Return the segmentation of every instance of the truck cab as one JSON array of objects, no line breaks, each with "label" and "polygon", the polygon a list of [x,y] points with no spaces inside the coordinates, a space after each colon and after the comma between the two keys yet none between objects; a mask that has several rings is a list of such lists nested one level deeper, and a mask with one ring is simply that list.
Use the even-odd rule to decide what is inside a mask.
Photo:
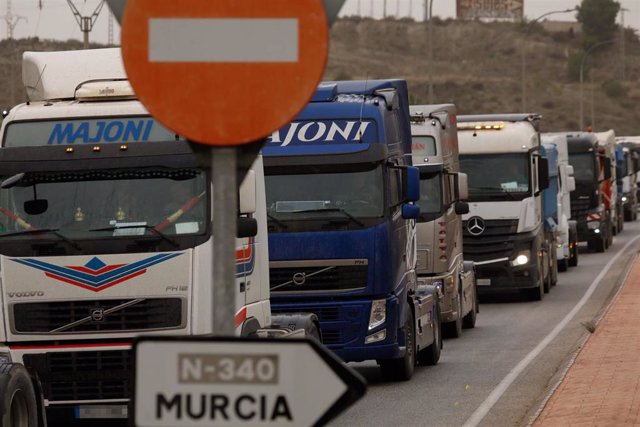
[{"label": "truck cab", "polygon": [[[551,164],[549,168],[550,182],[550,187],[555,186],[557,190],[557,204],[556,213],[553,217],[557,227],[556,254],[558,271],[566,271],[569,266],[578,266],[578,248],[577,225],[576,221],[571,219],[571,207],[570,194],[576,187],[573,167],[569,163],[568,144],[566,135],[559,133],[542,133],[541,138],[543,146],[557,153],[557,173]],[[543,195],[547,195],[547,189]]]},{"label": "truck cab", "polygon": [[576,190],[571,193],[571,218],[577,222],[578,238],[580,242],[587,242],[589,249],[598,252],[604,252],[610,245],[613,237],[612,222],[609,210],[605,209],[605,202],[606,186],[610,186],[611,170],[611,159],[607,157],[603,148],[599,146],[598,139],[594,134],[585,132],[567,133],[569,153],[569,161],[575,172]]},{"label": "truck cab", "polygon": [[438,361],[441,342],[437,289],[427,284],[419,284],[416,275],[416,220],[419,216],[419,171],[412,166],[407,82],[400,80],[323,82],[308,105],[294,121],[271,136],[263,149],[266,179],[272,307],[273,312],[300,310],[318,315],[324,344],[346,361],[377,360],[385,377],[407,381],[412,375],[416,362],[432,364]]},{"label": "truck cab", "polygon": [[474,328],[478,306],[473,261],[464,262],[462,236],[462,215],[468,213],[469,207],[465,201],[468,195],[467,176],[460,171],[457,134],[456,107],[452,104],[410,106],[413,163],[420,171],[421,188],[419,201],[420,213],[417,223],[417,235],[418,247],[417,268],[418,280],[438,286],[441,290],[440,297],[440,312],[445,336],[460,337],[463,327]]},{"label": "truck cab", "polygon": [[535,300],[543,299],[544,283],[549,274],[548,245],[545,239],[544,230],[541,192],[548,186],[548,168],[546,159],[541,157],[538,127],[540,116],[533,114],[506,114],[497,115],[458,116],[458,135],[460,154],[460,170],[468,175],[470,213],[464,216],[464,257],[475,262],[478,292],[504,292],[510,290],[524,290]]},{"label": "truck cab", "polygon": [[624,224],[624,218],[621,199],[618,195],[617,176],[617,167],[616,140],[615,133],[612,129],[607,131],[594,133],[598,139],[600,149],[608,159],[608,163],[610,170],[610,178],[602,182],[602,189],[604,197],[605,208],[608,212],[611,219],[612,227],[612,236],[616,235],[623,230]]},{"label": "truck cab", "polygon": [[[141,335],[208,335],[216,330],[212,322],[212,197],[209,162],[197,149],[153,119],[137,99],[126,79],[119,49],[102,49],[93,51],[24,53],[24,80],[31,101],[11,109],[0,129],[0,300],[2,323],[0,330],[0,363],[27,367],[36,390],[41,390],[41,420],[48,416],[59,423],[74,418],[126,418],[132,382],[131,338]],[[274,324],[270,309],[266,209],[262,157],[258,156],[253,164],[242,165],[239,198],[236,249],[236,335],[258,335]]]}]

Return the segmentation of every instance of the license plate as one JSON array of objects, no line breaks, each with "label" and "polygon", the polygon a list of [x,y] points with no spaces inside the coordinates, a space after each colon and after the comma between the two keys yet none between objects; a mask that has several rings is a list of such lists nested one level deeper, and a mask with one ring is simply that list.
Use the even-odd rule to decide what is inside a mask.
[{"label": "license plate", "polygon": [[477,285],[480,286],[490,286],[491,284],[491,279],[477,279]]},{"label": "license plate", "polygon": [[75,419],[126,419],[128,415],[128,410],[127,405],[79,405],[75,407]]}]

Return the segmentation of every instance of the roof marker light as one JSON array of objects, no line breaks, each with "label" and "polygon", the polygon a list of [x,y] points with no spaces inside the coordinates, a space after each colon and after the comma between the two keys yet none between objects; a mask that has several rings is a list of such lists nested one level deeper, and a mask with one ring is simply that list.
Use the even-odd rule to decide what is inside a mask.
[{"label": "roof marker light", "polygon": [[72,153],[74,152],[74,148],[72,147],[67,147],[66,150],[67,153]]},{"label": "roof marker light", "polygon": [[93,149],[94,152],[98,152],[102,150],[101,149],[100,146],[94,146]]}]

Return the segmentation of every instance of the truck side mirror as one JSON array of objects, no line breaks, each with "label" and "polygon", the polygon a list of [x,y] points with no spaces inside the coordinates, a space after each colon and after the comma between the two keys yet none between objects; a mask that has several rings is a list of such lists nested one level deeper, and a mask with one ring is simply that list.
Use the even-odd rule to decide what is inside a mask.
[{"label": "truck side mirror", "polygon": [[419,206],[412,204],[406,203],[402,205],[402,218],[405,219],[418,219],[420,215],[420,210]]},{"label": "truck side mirror", "polygon": [[569,192],[575,191],[576,187],[576,184],[575,179],[573,176],[569,176],[567,180],[567,188]]},{"label": "truck side mirror", "polygon": [[612,175],[612,163],[610,158],[605,156],[604,161],[604,179],[607,180],[611,179]]},{"label": "truck side mirror", "polygon": [[420,197],[420,174],[419,169],[415,167],[410,166],[403,169],[404,181],[403,189],[404,187],[404,202],[415,202],[419,201]]},{"label": "truck side mirror", "polygon": [[458,196],[459,200],[464,201],[468,199],[469,198],[468,183],[468,175],[465,173],[458,173]]},{"label": "truck side mirror", "polygon": [[255,171],[249,170],[246,175],[240,187],[239,192],[239,212],[242,216],[242,214],[252,214],[256,212],[256,182]]},{"label": "truck side mirror", "polygon": [[470,208],[468,203],[467,202],[457,201],[455,205],[455,213],[458,215],[464,215],[469,213],[470,212]]},{"label": "truck side mirror", "polygon": [[541,157],[538,160],[538,182],[539,190],[541,191],[549,188],[549,172],[548,159]]},{"label": "truck side mirror", "polygon": [[258,228],[257,220],[254,218],[242,217],[237,218],[236,233],[237,238],[245,238],[257,236]]}]

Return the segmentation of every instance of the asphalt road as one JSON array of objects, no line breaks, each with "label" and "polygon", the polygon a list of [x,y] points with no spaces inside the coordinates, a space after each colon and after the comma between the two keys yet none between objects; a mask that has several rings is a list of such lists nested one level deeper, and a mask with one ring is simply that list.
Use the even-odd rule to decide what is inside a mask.
[{"label": "asphalt road", "polygon": [[613,246],[604,254],[588,253],[585,247],[581,249],[578,266],[560,274],[558,284],[539,302],[531,302],[518,296],[496,297],[482,300],[476,328],[471,330],[465,330],[461,338],[445,340],[442,356],[438,365],[431,367],[418,367],[411,381],[399,383],[383,382],[374,363],[351,364],[370,382],[366,396],[331,423],[332,426],[473,426],[526,426],[533,420],[538,409],[557,383],[566,368],[617,291],[629,267],[640,249],[640,238],[632,242],[640,233],[640,222],[625,223],[625,228],[614,240]]}]

